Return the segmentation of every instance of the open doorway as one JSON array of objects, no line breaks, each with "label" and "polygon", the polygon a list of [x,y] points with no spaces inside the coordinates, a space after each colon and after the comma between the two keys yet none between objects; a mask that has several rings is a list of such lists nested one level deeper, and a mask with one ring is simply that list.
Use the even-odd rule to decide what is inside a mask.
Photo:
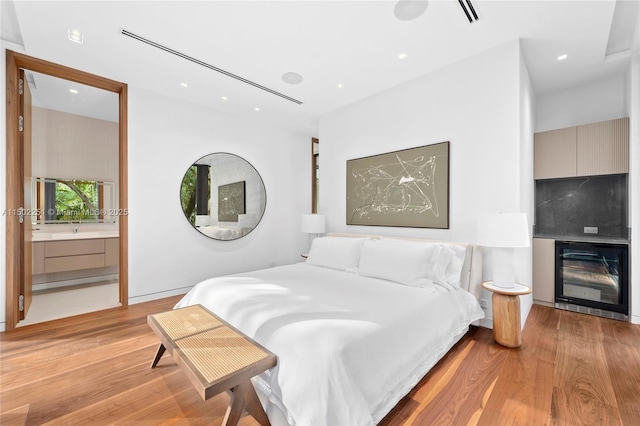
[{"label": "open doorway", "polygon": [[[110,288],[108,298],[96,292],[78,298],[66,292],[59,316],[66,316],[84,312],[97,300],[108,300],[107,304],[96,304],[95,310],[127,304],[128,294],[127,271],[127,120],[127,88],[124,84],[13,52],[7,50],[7,212],[17,212],[7,218],[6,330],[14,329],[20,321],[29,322],[29,309],[36,309],[35,296],[80,289],[91,289],[103,284],[102,290]],[[99,112],[97,98],[110,99],[112,106]],[[50,95],[64,89],[67,100]],[[41,318],[52,319],[50,313],[39,312]],[[54,305],[50,298],[43,306]],[[74,135],[79,128],[81,135]]]}]

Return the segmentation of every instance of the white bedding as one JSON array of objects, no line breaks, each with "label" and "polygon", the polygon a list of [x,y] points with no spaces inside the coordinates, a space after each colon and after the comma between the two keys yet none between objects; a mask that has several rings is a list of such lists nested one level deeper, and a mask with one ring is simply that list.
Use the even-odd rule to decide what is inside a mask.
[{"label": "white bedding", "polygon": [[267,392],[269,401],[279,407],[291,425],[369,425],[378,423],[446,352],[470,323],[484,317],[476,298],[460,288],[448,290],[435,284],[426,288],[414,287],[301,263],[205,280],[194,287],[175,307],[201,304],[233,325],[277,355],[279,365],[255,379],[257,392]]},{"label": "white bedding", "polygon": [[246,232],[244,228],[240,228],[235,226],[202,226],[197,229],[204,234],[213,238],[223,240],[227,240],[236,239],[242,237]]}]

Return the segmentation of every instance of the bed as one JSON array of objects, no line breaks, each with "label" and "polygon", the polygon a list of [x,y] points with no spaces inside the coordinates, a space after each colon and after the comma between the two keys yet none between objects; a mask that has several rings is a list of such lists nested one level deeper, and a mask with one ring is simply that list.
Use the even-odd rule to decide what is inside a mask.
[{"label": "bed", "polygon": [[199,231],[208,236],[220,240],[231,240],[239,238],[246,234],[247,230],[244,228],[240,228],[236,226],[230,226],[208,225],[210,226],[204,226],[198,227]]},{"label": "bed", "polygon": [[306,262],[208,279],[197,284],[177,303],[176,308],[201,303],[278,356],[278,365],[252,380],[272,424],[309,425],[370,425],[378,423],[418,382],[468,330],[469,326],[485,316],[477,301],[480,290],[482,257],[478,247],[468,244],[383,238],[358,235],[335,234],[314,239]]}]

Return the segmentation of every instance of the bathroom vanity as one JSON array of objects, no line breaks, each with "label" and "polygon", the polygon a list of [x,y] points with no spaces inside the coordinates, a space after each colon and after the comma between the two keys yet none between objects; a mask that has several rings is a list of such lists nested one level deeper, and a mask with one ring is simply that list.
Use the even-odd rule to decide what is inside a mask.
[{"label": "bathroom vanity", "polygon": [[116,232],[114,237],[107,232],[88,232],[75,234],[34,234],[33,249],[33,274],[44,274],[114,266],[118,266],[119,250],[119,239]]}]

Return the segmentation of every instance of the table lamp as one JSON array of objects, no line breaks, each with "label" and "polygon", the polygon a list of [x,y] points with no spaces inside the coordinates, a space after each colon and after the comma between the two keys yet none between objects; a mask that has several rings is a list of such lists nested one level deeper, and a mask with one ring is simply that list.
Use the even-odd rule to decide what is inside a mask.
[{"label": "table lamp", "polygon": [[530,245],[527,217],[525,213],[500,213],[486,216],[479,219],[477,233],[477,243],[482,246],[492,247],[493,269],[493,282],[496,287],[505,288],[513,288],[515,283],[514,262],[514,254],[515,248],[529,247]]},{"label": "table lamp", "polygon": [[303,214],[301,222],[301,232],[309,234],[309,246],[311,243],[311,235],[315,234],[316,238],[320,234],[325,232],[325,216],[318,214]]}]

